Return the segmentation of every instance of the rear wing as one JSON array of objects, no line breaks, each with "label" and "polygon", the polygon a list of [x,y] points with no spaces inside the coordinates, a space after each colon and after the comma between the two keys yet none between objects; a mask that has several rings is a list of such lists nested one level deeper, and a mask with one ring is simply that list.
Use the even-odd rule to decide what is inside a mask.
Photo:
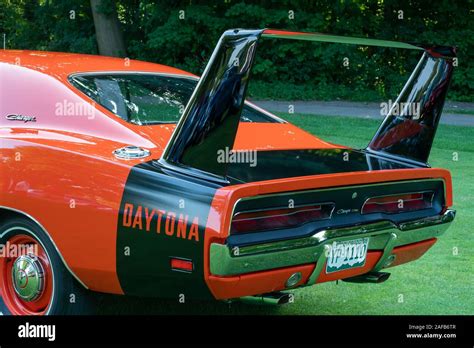
[{"label": "rear wing", "polygon": [[[421,59],[373,138],[365,150],[380,156],[395,157],[399,160],[427,167],[427,162],[446,96],[453,69],[453,60],[456,54],[454,47],[423,45],[391,41],[328,35],[317,33],[306,33],[267,29],[257,30],[234,29],[226,31],[221,37],[206,67],[160,160],[163,165],[174,170],[185,171],[189,174],[221,182],[227,182],[227,163],[219,163],[217,154],[219,150],[233,147],[247,90],[251,69],[254,62],[258,41],[262,37],[303,40],[418,50],[423,53]],[[414,104],[418,112],[412,113]],[[397,107],[396,114],[394,108],[397,104],[404,107]]]}]

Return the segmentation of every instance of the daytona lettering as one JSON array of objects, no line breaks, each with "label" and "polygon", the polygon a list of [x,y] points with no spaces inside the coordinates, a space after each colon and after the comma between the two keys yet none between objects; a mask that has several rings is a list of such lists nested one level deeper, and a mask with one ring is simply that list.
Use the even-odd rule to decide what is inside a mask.
[{"label": "daytona lettering", "polygon": [[163,234],[167,236],[191,240],[199,242],[198,228],[199,224],[198,217],[195,217],[191,220],[188,215],[182,214],[177,214],[173,212],[169,212],[159,209],[152,209],[138,205],[136,206],[131,203],[125,203],[123,212],[122,225],[124,227],[141,230],[145,230],[147,232],[154,232],[158,234]]}]

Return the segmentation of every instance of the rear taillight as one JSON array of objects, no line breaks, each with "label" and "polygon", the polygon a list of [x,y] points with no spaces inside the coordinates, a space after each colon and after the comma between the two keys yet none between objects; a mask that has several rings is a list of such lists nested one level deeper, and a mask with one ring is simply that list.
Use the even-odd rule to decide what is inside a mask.
[{"label": "rear taillight", "polygon": [[431,192],[423,192],[400,194],[385,196],[374,197],[367,200],[364,204],[361,210],[362,214],[379,213],[387,213],[387,214],[413,211],[431,208],[434,192],[430,191]]},{"label": "rear taillight", "polygon": [[278,229],[295,227],[307,223],[330,218],[335,205],[332,203],[324,203],[324,204],[305,206],[290,208],[276,209],[247,212],[241,212],[234,215],[231,226],[231,233],[245,233],[259,231],[265,231]]}]

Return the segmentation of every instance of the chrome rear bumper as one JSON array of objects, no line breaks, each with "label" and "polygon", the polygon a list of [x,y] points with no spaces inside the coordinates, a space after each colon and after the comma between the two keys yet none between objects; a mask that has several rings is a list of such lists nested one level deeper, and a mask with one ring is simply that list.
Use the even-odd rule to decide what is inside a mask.
[{"label": "chrome rear bumper", "polygon": [[372,270],[377,271],[386,266],[395,247],[406,245],[433,238],[437,238],[444,233],[454,219],[455,215],[455,210],[446,210],[444,214],[403,223],[397,225],[389,221],[385,221],[336,229],[329,229],[320,231],[308,237],[239,247],[231,249],[228,245],[212,243],[210,249],[210,274],[218,276],[228,276],[312,263],[316,263],[315,269],[306,284],[314,284],[325,263],[330,246],[335,241],[339,242],[364,237],[370,237],[368,249],[383,251],[382,256]]}]

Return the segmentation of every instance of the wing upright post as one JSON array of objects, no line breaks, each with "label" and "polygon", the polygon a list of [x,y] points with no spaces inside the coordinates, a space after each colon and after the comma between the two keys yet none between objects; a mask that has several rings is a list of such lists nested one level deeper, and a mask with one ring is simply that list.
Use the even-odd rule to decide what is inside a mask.
[{"label": "wing upright post", "polygon": [[210,174],[217,180],[225,180],[227,164],[218,162],[218,150],[232,150],[239,123],[248,85],[250,72],[253,65],[258,40],[263,30],[244,30],[236,29],[226,31],[221,37],[211,57],[203,74],[192,95],[160,161],[165,165],[171,165],[191,172],[197,176],[205,175],[208,179]]}]

